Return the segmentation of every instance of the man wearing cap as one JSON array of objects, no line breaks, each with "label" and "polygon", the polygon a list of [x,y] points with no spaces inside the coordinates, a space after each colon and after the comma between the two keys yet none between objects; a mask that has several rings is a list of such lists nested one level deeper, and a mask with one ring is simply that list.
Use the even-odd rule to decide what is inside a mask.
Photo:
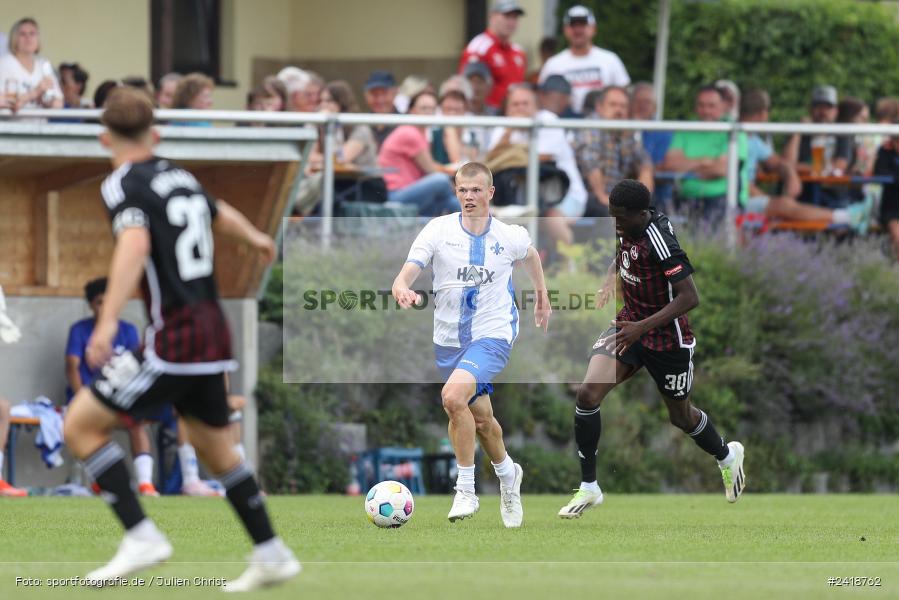
[{"label": "man wearing cap", "polygon": [[549,76],[556,74],[564,76],[572,85],[572,107],[575,112],[584,112],[583,107],[584,97],[592,90],[598,90],[610,85],[625,87],[630,84],[630,78],[624,65],[616,53],[594,46],[592,41],[596,31],[596,20],[591,10],[581,5],[575,5],[565,13],[563,32],[570,46],[549,59],[542,68],[539,80],[542,84]]},{"label": "man wearing cap", "polygon": [[516,0],[499,0],[494,3],[489,17],[488,28],[470,41],[460,59],[459,72],[464,73],[465,65],[474,62],[481,62],[488,66],[493,83],[493,87],[487,99],[487,104],[494,107],[501,106],[509,85],[524,81],[526,70],[526,55],[522,47],[510,41],[518,26],[519,17],[525,15],[524,11]]},{"label": "man wearing cap", "polygon": [[[821,138],[817,140],[825,147],[825,162],[829,162],[833,172],[845,172],[852,158],[852,149],[851,138],[847,136],[838,137],[833,135],[815,136],[794,134],[789,139],[783,150],[784,159],[801,173],[810,171],[812,160],[812,144],[813,138]],[[838,107],[837,89],[830,85],[819,85],[813,89],[810,106],[810,122],[826,124],[833,123],[837,120]],[[805,117],[802,122],[808,122],[809,118]]]},{"label": "man wearing cap", "polygon": [[539,104],[541,109],[548,111],[562,118],[578,118],[582,117],[571,108],[571,84],[562,75],[551,75],[539,86],[538,93]]},{"label": "man wearing cap", "polygon": [[[393,75],[386,71],[373,71],[366,81],[364,88],[364,94],[367,105],[373,114],[398,114],[394,104],[397,93],[397,85]],[[371,129],[379,149],[389,134],[394,130],[396,126],[382,125],[373,125]]]}]

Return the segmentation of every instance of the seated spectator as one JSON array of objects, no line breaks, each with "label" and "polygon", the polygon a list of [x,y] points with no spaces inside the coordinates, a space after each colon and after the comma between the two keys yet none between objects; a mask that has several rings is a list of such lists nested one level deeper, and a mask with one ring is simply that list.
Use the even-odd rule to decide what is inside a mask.
[{"label": "seated spectator", "polygon": [[[75,393],[83,386],[90,386],[101,371],[90,368],[85,357],[88,342],[93,332],[103,302],[107,282],[106,278],[89,281],[85,287],[85,298],[93,316],[74,323],[70,329],[65,354],[65,371],[67,383],[66,394],[66,403],[70,402]],[[128,429],[131,441],[135,469],[138,481],[139,491],[142,495],[159,496],[152,482],[153,464],[148,433],[144,424],[137,424]],[[137,352],[141,346],[137,330],[133,324],[125,321],[119,321],[118,331],[113,341],[113,350],[116,355],[126,352]]]},{"label": "seated spectator", "polygon": [[[345,125],[336,129],[335,141],[336,153],[335,160],[338,165],[355,167],[361,170],[370,170],[378,168],[378,151],[371,128],[367,125]],[[322,170],[324,162],[321,143],[324,138],[324,131],[320,131],[318,141],[307,162],[306,176],[300,183],[300,189],[295,210],[299,214],[306,215],[312,213],[322,196]],[[338,80],[327,84],[321,95],[319,111],[329,113],[359,113],[359,107],[351,87],[346,81]],[[387,200],[386,186],[380,177],[368,178],[362,183],[362,195],[366,201],[383,202]],[[334,181],[335,189],[341,188],[342,182],[338,179]]]},{"label": "seated spectator", "polygon": [[247,110],[253,111],[274,112],[278,112],[285,111],[288,103],[287,96],[287,90],[284,84],[274,76],[269,76],[264,78],[261,83],[248,93],[247,102]]},{"label": "seated spectator", "polygon": [[0,99],[0,108],[10,108],[14,113],[24,108],[63,108],[63,95],[51,64],[47,59],[39,56],[40,46],[40,38],[37,22],[31,18],[23,18],[16,22],[12,28],[9,38],[9,53],[0,57],[0,91],[3,95]]},{"label": "seated spectator", "polygon": [[[727,213],[727,184],[728,134],[724,132],[708,132],[678,131],[674,135],[661,167],[665,170],[687,175],[681,183],[680,193],[675,199],[675,208],[686,213],[688,220],[694,225],[704,224],[716,228],[722,224]],[[714,86],[704,86],[697,92],[695,110],[700,121],[719,122],[724,118],[724,103],[719,89]],[[742,165],[741,174],[745,176],[746,156],[746,137],[739,135],[738,157]]]},{"label": "seated spectator", "polygon": [[[865,225],[866,213],[863,204],[855,204],[846,209],[833,210],[798,202],[796,198],[800,195],[801,183],[795,168],[774,152],[770,145],[756,133],[749,133],[747,139],[747,164],[748,198],[741,194],[741,203],[745,212],[765,215],[766,218],[796,221],[821,221],[850,226],[860,231]],[[769,121],[770,100],[767,91],[759,89],[754,89],[746,92],[741,101],[741,121],[749,123],[762,123]],[[756,173],[759,168],[767,172],[776,173],[780,178],[782,189],[780,195],[768,195],[756,186]]]},{"label": "seated spectator", "polygon": [[[556,169],[564,173],[568,180],[568,188],[561,200],[552,206],[543,206],[542,215],[552,217],[565,217],[566,219],[553,219],[546,222],[553,229],[549,232],[553,239],[569,244],[574,240],[567,220],[583,216],[587,201],[587,192],[577,166],[572,148],[563,129],[545,127],[538,130],[537,144],[539,154],[552,160]],[[554,114],[544,110],[538,110],[536,93],[526,83],[510,86],[506,102],[506,116],[531,118],[538,117],[548,122],[557,118]],[[493,130],[488,147],[491,151],[500,146],[509,145],[526,147],[530,143],[528,131],[500,127]]]},{"label": "seated spectator", "polygon": [[[456,212],[459,207],[448,171],[434,160],[431,154],[427,134],[427,126],[402,125],[396,128],[385,140],[380,149],[378,162],[385,171],[384,176],[388,190],[388,201],[404,204],[413,204],[417,206],[419,215],[436,216]],[[438,100],[432,92],[423,92],[411,99],[409,114],[435,115]]]},{"label": "seated spectator", "polygon": [[28,494],[27,490],[14,487],[3,479],[4,454],[7,443],[10,424],[10,402],[4,398],[0,397],[0,497],[26,497]]},{"label": "seated spectator", "polygon": [[[633,133],[625,131],[584,129],[576,131],[574,145],[575,155],[580,172],[590,191],[586,213],[587,216],[609,216],[609,194],[614,186],[623,179],[637,179],[651,191],[653,190],[653,170],[651,160]],[[623,120],[629,117],[629,98],[626,90],[618,86],[609,86],[601,89],[597,107],[598,117],[604,120]]]},{"label": "seated spectator", "polygon": [[[212,94],[215,86],[214,81],[203,73],[192,73],[185,76],[179,81],[174,94],[172,108],[177,109],[208,110],[213,106]],[[173,121],[171,125],[211,127],[212,123],[208,121]]]},{"label": "seated spectator", "polygon": [[160,78],[156,88],[155,103],[159,109],[168,109],[172,108],[175,91],[179,82],[184,77],[180,74],[175,72],[170,72]]},{"label": "seated spectator", "polygon": [[[377,114],[398,114],[394,103],[397,93],[396,82],[392,74],[386,71],[374,71],[369,75],[364,87],[364,94],[366,102],[371,112]],[[386,139],[395,128],[395,126],[385,125],[373,125],[372,130],[379,150]]]},{"label": "seated spectator", "polygon": [[[844,139],[844,143],[850,146],[851,158],[847,167],[847,173],[859,175],[863,175],[870,172],[875,156],[867,153],[862,140],[863,136],[852,135],[848,136],[838,136],[838,139]],[[853,97],[845,97],[838,103],[836,123],[859,124],[865,124],[870,122],[870,112],[868,106],[863,100]]]},{"label": "seated spectator", "polygon": [[156,94],[155,89],[151,81],[141,76],[128,76],[121,79],[121,84],[141,90],[155,103],[155,98]]},{"label": "seated spectator", "polygon": [[[655,92],[652,83],[641,81],[632,86],[630,94],[630,118],[634,120],[656,120],[657,109]],[[643,131],[638,133],[638,138],[643,148],[649,156],[655,170],[662,163],[673,138],[674,131]],[[673,184],[668,181],[658,181],[653,192],[653,201],[658,210],[667,214],[671,212],[671,205],[673,194]]]},{"label": "seated spectator", "polygon": [[[446,93],[450,91],[455,91],[459,92],[465,97],[466,107],[473,97],[473,90],[469,81],[462,75],[457,75],[451,76],[442,82],[438,91],[438,98],[443,98]],[[438,107],[438,114],[441,114],[439,106]],[[467,110],[465,114],[471,114]]]},{"label": "seated spectator", "polygon": [[[879,149],[875,160],[874,175],[885,175],[893,177],[893,183],[883,185],[880,208],[879,221],[890,237],[894,258],[899,262],[899,135],[887,140]],[[894,124],[899,124],[899,114],[894,122]]]},{"label": "seated spectator", "polygon": [[575,112],[571,106],[571,95],[572,91],[571,84],[561,75],[551,75],[538,87],[538,94],[539,104],[541,109],[552,113],[561,118],[579,118],[581,115]]},{"label": "seated spectator", "polygon": [[739,87],[732,80],[722,79],[715,82],[715,86],[721,94],[724,104],[724,118],[728,121],[735,122],[739,119],[740,113],[740,100],[741,96]]},{"label": "seated spectator", "polygon": [[93,107],[99,109],[103,108],[110,92],[119,85],[119,82],[114,80],[103,80],[95,89],[93,97]]},{"label": "seated spectator", "polygon": [[[837,173],[841,174],[846,172],[853,157],[850,142],[843,137],[839,138],[832,135],[825,135],[815,136],[794,134],[789,139],[782,152],[783,157],[801,173],[809,173],[812,169],[812,144],[819,145],[825,147],[824,167],[827,172]],[[838,114],[838,102],[837,91],[833,86],[827,85],[814,87],[811,98],[810,111],[810,118],[803,118],[803,122],[809,122],[826,124],[835,122]]]},{"label": "seated spectator", "polygon": [[549,59],[558,52],[559,40],[555,37],[550,36],[542,38],[539,46],[540,64],[538,67],[527,74],[525,81],[530,84],[536,86],[539,84],[539,79],[540,73],[543,67]]},{"label": "seated spectator", "polygon": [[394,99],[394,107],[398,113],[407,113],[410,99],[415,96],[424,91],[429,91],[436,94],[432,85],[426,78],[415,75],[408,75],[402,82]]},{"label": "seated spectator", "polygon": [[90,108],[90,102],[84,98],[86,86],[90,75],[76,63],[62,63],[59,67],[59,73],[61,88],[64,100],[64,108]]},{"label": "seated spectator", "polygon": [[471,86],[472,90],[472,96],[469,101],[469,110],[472,115],[481,116],[495,116],[500,114],[500,110],[488,104],[486,101],[490,94],[493,87],[493,80],[489,69],[483,62],[469,62],[463,70],[463,76],[467,79]]},{"label": "seated spectator", "polygon": [[[435,161],[441,164],[457,166],[464,162],[475,160],[477,156],[477,145],[472,145],[469,139],[463,139],[466,129],[452,126],[442,126],[432,130],[431,143],[431,153]],[[439,113],[448,116],[466,116],[467,99],[461,91],[451,89],[443,93],[439,100]]]},{"label": "seated spectator", "polygon": [[287,90],[288,102],[287,110],[298,112],[305,112],[309,113],[316,112],[318,108],[320,94],[324,84],[322,78],[313,72],[304,70],[293,66],[288,66],[279,71],[277,77],[285,86]]}]

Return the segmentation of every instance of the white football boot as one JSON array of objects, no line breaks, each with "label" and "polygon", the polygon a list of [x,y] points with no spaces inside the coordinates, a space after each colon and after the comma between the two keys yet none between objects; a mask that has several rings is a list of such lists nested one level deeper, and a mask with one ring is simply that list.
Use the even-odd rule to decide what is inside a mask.
[{"label": "white football boot", "polygon": [[457,489],[451,509],[448,514],[448,521],[455,522],[473,516],[479,509],[479,501],[475,493]]},{"label": "white football boot", "polygon": [[559,510],[558,517],[565,519],[574,519],[578,518],[586,511],[597,506],[601,505],[604,499],[601,489],[594,491],[587,489],[578,489],[570,501]]},{"label": "white football boot", "polygon": [[500,511],[504,526],[507,528],[516,528],[521,527],[523,519],[523,509],[520,492],[523,475],[523,468],[515,462],[514,466],[515,474],[515,478],[512,486],[505,486],[500,481]]},{"label": "white football boot", "polygon": [[174,550],[164,534],[156,530],[157,536],[145,536],[139,538],[133,534],[126,533],[116,553],[109,563],[87,574],[85,580],[96,584],[118,578],[123,578],[137,571],[162,563],[171,557]]},{"label": "white football boot", "polygon": [[733,503],[737,501],[742,493],[746,486],[744,464],[744,446],[739,442],[733,441],[727,444],[734,459],[729,466],[718,465],[721,471],[725,489],[726,498],[728,502]]},{"label": "white football boot", "polygon": [[251,591],[281,583],[294,577],[300,573],[302,569],[300,562],[296,559],[293,553],[279,538],[275,540],[276,545],[273,556],[271,550],[264,555],[256,549],[250,557],[250,564],[241,576],[224,584],[222,588],[224,592],[244,592]]}]

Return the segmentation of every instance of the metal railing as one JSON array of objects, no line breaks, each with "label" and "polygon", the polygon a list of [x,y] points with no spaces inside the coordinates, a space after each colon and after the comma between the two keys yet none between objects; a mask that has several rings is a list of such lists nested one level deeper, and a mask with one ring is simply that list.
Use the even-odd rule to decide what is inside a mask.
[{"label": "metal railing", "polygon": [[[339,125],[415,125],[471,127],[503,127],[529,130],[529,141],[526,194],[528,208],[536,212],[538,204],[539,155],[535,141],[541,128],[653,131],[719,132],[728,134],[727,191],[728,223],[732,229],[738,202],[739,180],[738,142],[740,133],[785,134],[886,135],[899,137],[899,125],[711,122],[685,121],[649,121],[582,119],[556,119],[465,116],[461,117],[358,113],[312,113],[199,110],[156,110],[156,119],[162,121],[200,121],[281,125],[309,125],[322,126],[324,138],[321,142],[323,153],[323,192],[322,203],[323,233],[326,237],[331,231],[334,206],[335,133]],[[13,115],[7,110],[0,110],[0,121],[21,118],[98,120],[102,111],[94,109],[30,109]],[[271,130],[259,129],[258,137],[263,138],[270,134]]]}]

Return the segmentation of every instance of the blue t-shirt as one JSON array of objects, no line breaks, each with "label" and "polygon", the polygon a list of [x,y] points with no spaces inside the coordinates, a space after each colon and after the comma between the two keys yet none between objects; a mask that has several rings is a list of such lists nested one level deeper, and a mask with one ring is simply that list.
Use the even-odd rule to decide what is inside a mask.
[{"label": "blue t-shirt", "polygon": [[651,158],[653,165],[657,165],[663,161],[672,140],[674,132],[670,131],[643,131],[641,140],[644,148]]},{"label": "blue t-shirt", "polygon": [[766,161],[772,156],[773,150],[770,145],[766,142],[757,134],[748,134],[747,143],[748,141],[747,154],[747,172],[749,184],[755,182],[758,163]]},{"label": "blue t-shirt", "polygon": [[[79,369],[82,385],[89,386],[100,372],[90,369],[85,358],[86,347],[94,329],[95,323],[95,318],[87,318],[73,324],[70,330],[66,350],[66,356],[74,356],[80,359]],[[140,341],[137,329],[133,324],[120,320],[117,334],[113,341],[114,352],[118,353],[128,350],[135,351],[140,348]],[[66,391],[67,401],[71,400],[74,393],[68,385]]]}]

